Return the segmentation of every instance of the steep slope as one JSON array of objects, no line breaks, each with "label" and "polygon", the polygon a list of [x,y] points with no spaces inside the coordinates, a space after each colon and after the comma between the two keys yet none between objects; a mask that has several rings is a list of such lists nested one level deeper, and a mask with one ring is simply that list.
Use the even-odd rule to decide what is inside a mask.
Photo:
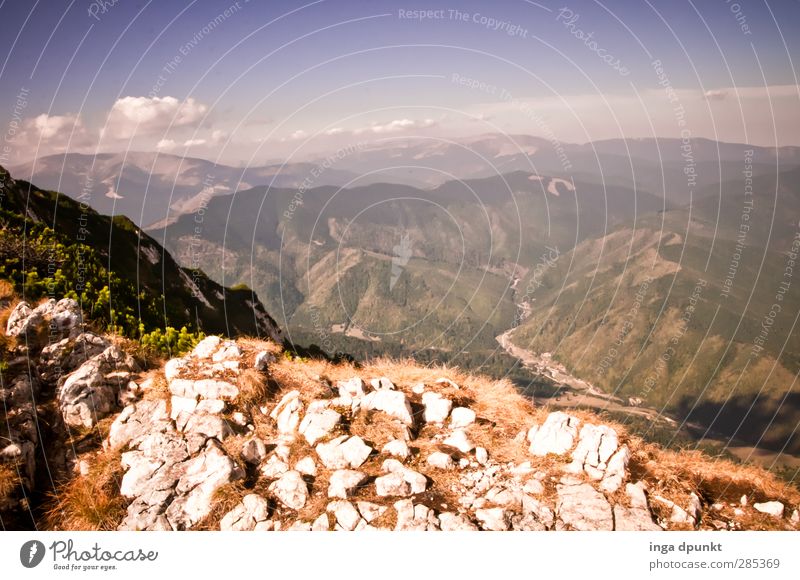
[{"label": "steep slope", "polygon": [[[202,340],[191,353],[145,371],[113,345],[87,359],[56,359],[66,374],[57,386],[58,416],[69,426],[80,416],[95,428],[66,452],[64,477],[56,480],[49,510],[35,522],[46,529],[184,530],[189,529],[256,530],[587,530],[798,529],[800,494],[759,468],[741,466],[693,452],[669,452],[627,434],[624,427],[587,412],[551,412],[520,395],[510,383],[468,375],[451,368],[421,368],[412,363],[377,360],[360,367],[317,360],[292,360],[274,343],[252,340],[226,341],[214,336]],[[98,415],[75,413],[93,405],[91,397],[74,400],[65,395],[91,388],[126,396],[124,405]],[[113,354],[119,368],[88,384],[87,369],[102,369]],[[19,442],[15,439],[1,450],[5,466]],[[115,378],[122,374],[138,388],[120,388]],[[38,374],[51,368],[50,357],[35,366]],[[36,377],[47,385],[47,372]]]},{"label": "steep slope", "polygon": [[692,206],[649,217],[617,229],[609,235],[581,243],[532,285],[530,278],[520,284],[535,289],[528,297],[529,315],[513,333],[512,340],[518,347],[538,353],[549,352],[572,372],[612,394],[638,399],[703,426],[700,435],[706,430],[778,451],[800,454],[800,441],[795,428],[800,420],[800,404],[794,380],[800,360],[800,339],[795,326],[800,308],[800,296],[794,276],[796,255],[800,246],[800,171],[794,170],[776,176],[761,176],[750,183],[732,182],[708,190]]},{"label": "steep slope", "polygon": [[[74,153],[47,156],[10,169],[14,175],[37,184],[41,187],[67,193],[80,201],[86,201],[101,213],[108,215],[125,215],[143,227],[153,223],[172,219],[182,213],[195,210],[203,205],[213,196],[227,193],[254,185],[271,184],[276,187],[297,187],[317,169],[316,164],[304,163],[278,164],[240,168],[196,158],[184,157],[163,153],[134,151],[123,153],[106,153],[91,155]],[[349,182],[356,174],[331,168],[319,176],[317,185],[331,184],[339,185]]]},{"label": "steep slope", "polygon": [[84,202],[80,203],[62,194],[42,190],[24,181],[15,181],[0,167],[2,190],[0,201],[0,249],[2,256],[0,276],[10,280],[25,300],[64,295],[80,300],[93,318],[117,327],[130,336],[137,335],[140,323],[147,329],[169,326],[203,332],[278,337],[279,329],[250,289],[228,289],[214,282],[200,270],[183,268],[153,239],[124,216],[102,216]]},{"label": "steep slope", "polygon": [[482,352],[484,358],[495,350],[494,336],[509,326],[513,318],[512,283],[551,246],[566,251],[581,239],[602,234],[615,223],[665,207],[662,199],[640,192],[518,172],[491,178],[449,182],[430,191],[386,183],[345,189],[325,187],[299,192],[284,189],[258,188],[212,199],[201,215],[185,215],[164,230],[151,232],[184,263],[197,263],[213,277],[226,283],[244,282],[256,290],[289,333],[313,341],[329,351],[340,350],[356,354],[355,337],[363,337],[365,347],[379,341],[384,353],[403,354],[430,347],[456,357],[461,351]]}]

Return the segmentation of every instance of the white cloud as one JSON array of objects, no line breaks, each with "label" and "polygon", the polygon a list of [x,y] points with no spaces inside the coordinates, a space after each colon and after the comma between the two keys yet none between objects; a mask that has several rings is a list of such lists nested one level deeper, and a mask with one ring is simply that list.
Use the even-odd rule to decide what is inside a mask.
[{"label": "white cloud", "polygon": [[34,130],[36,136],[46,140],[67,137],[74,131],[79,132],[83,132],[83,126],[80,118],[76,115],[69,114],[65,115],[50,115],[42,113],[29,121],[28,127]]},{"label": "white cloud", "polygon": [[433,119],[415,120],[404,118],[390,121],[384,124],[374,123],[367,127],[356,129],[353,133],[358,134],[370,132],[376,134],[396,133],[411,130],[416,130],[434,127],[438,124]]},{"label": "white cloud", "polygon": [[178,144],[172,139],[161,139],[156,145],[156,149],[166,151],[172,150],[176,148]]},{"label": "white cloud", "polygon": [[129,96],[118,99],[110,110],[106,126],[101,136],[108,135],[113,138],[122,139],[128,139],[136,135],[145,135],[157,133],[171,127],[181,127],[194,125],[200,121],[207,111],[207,106],[198,102],[193,98],[189,98],[183,101],[171,96],[159,97],[133,97]]},{"label": "white cloud", "polygon": [[728,90],[707,90],[704,94],[704,99],[711,101],[717,101],[724,100],[728,95]]},{"label": "white cloud", "polygon": [[190,140],[186,140],[183,144],[184,147],[189,147],[205,145],[207,143],[206,139],[188,139]]}]

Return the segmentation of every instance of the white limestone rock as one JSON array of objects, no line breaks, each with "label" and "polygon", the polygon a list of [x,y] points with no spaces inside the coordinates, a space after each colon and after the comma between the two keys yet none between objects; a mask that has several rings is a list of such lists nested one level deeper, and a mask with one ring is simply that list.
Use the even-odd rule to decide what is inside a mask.
[{"label": "white limestone rock", "polygon": [[450,424],[451,428],[456,429],[461,429],[466,428],[473,424],[476,419],[476,415],[474,411],[466,407],[457,407],[451,411]]},{"label": "white limestone rock", "polygon": [[362,401],[362,407],[367,410],[381,411],[399,420],[406,425],[410,427],[414,424],[412,410],[406,396],[403,392],[394,390],[382,389],[383,390],[374,391],[365,396]]},{"label": "white limestone rock", "polygon": [[438,515],[439,521],[439,526],[442,531],[477,531],[478,527],[474,524],[464,515],[451,512],[443,512]]},{"label": "white limestone rock", "polygon": [[460,429],[452,432],[447,438],[443,440],[443,444],[454,448],[464,453],[468,453],[474,449],[474,445],[470,440],[465,431]]},{"label": "white limestone rock", "polygon": [[404,460],[408,458],[410,454],[409,448],[406,442],[398,439],[395,439],[385,444],[382,449],[382,452]]},{"label": "white limestone rock", "polygon": [[278,432],[284,435],[291,435],[295,433],[300,423],[300,414],[303,408],[299,391],[293,390],[282,397],[282,398],[270,414],[271,418],[276,421]]},{"label": "white limestone rock", "polygon": [[360,437],[343,435],[325,443],[318,444],[315,449],[323,464],[329,469],[341,469],[350,468],[355,469],[361,466],[373,451],[371,447],[365,443]]},{"label": "white limestone rock", "polygon": [[451,455],[441,452],[435,452],[427,457],[426,463],[431,467],[444,470],[452,470],[455,466]]},{"label": "white limestone rock", "polygon": [[543,425],[539,427],[534,425],[529,431],[527,437],[530,444],[529,450],[532,455],[541,456],[552,454],[561,455],[572,449],[577,432],[577,428],[580,421],[576,418],[560,411],[549,414]]},{"label": "white limestone rock", "polygon": [[220,524],[220,531],[250,531],[255,530],[258,524],[268,521],[268,517],[269,509],[267,500],[264,498],[255,494],[247,494],[237,506],[223,517]]},{"label": "white limestone rock", "polygon": [[504,508],[497,508],[489,508],[477,509],[475,512],[475,517],[480,523],[481,529],[489,531],[504,531],[509,529],[509,515]]},{"label": "white limestone rock", "polygon": [[304,436],[309,445],[313,446],[320,440],[328,436],[334,430],[341,419],[341,415],[333,409],[324,408],[316,412],[311,413],[311,408],[306,414],[299,426],[299,433]]},{"label": "white limestone rock", "polygon": [[753,503],[753,508],[758,511],[778,518],[782,518],[784,513],[784,504],[778,501],[767,501],[769,502],[757,503]]},{"label": "white limestone rock", "polygon": [[269,490],[282,504],[291,509],[298,510],[304,506],[308,498],[308,489],[305,481],[300,473],[292,470],[285,473],[277,480],[270,484]]},{"label": "white limestone rock", "polygon": [[449,415],[452,407],[452,401],[438,393],[430,391],[423,394],[422,398],[422,402],[425,408],[424,413],[424,419],[426,423],[441,425],[445,422]]},{"label": "white limestone rock", "polygon": [[336,498],[347,499],[357,487],[361,485],[367,478],[366,474],[353,470],[340,469],[331,474],[329,482],[328,493],[328,498]]},{"label": "white limestone rock", "polygon": [[598,530],[613,531],[613,517],[611,507],[605,497],[587,483],[575,485],[557,485],[557,491],[558,497],[556,511],[558,519],[563,526],[572,529],[581,531]]}]

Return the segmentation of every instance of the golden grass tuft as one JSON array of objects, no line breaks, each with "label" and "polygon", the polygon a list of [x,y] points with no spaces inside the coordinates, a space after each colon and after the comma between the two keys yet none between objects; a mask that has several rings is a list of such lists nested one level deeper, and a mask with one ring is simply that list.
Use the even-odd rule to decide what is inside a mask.
[{"label": "golden grass tuft", "polygon": [[237,381],[237,385],[239,392],[237,399],[239,406],[246,409],[264,404],[268,400],[270,392],[267,377],[254,369],[245,369],[239,375]]},{"label": "golden grass tuft", "polygon": [[6,501],[10,499],[12,495],[19,486],[20,484],[20,478],[17,469],[14,464],[8,463],[2,463],[0,466],[0,505],[3,505]]},{"label": "golden grass tuft", "polygon": [[47,528],[52,530],[75,531],[87,530],[92,531],[106,531],[115,530],[125,515],[127,504],[125,500],[119,493],[119,482],[123,471],[120,461],[120,453],[113,451],[101,451],[89,460],[91,466],[88,475],[77,475],[58,489],[57,493],[52,494],[45,516]]},{"label": "golden grass tuft", "polygon": [[219,531],[221,521],[227,513],[231,511],[235,506],[241,502],[244,497],[254,491],[246,489],[242,481],[237,481],[219,487],[214,494],[212,509],[210,513],[193,527],[194,530],[215,531]]}]

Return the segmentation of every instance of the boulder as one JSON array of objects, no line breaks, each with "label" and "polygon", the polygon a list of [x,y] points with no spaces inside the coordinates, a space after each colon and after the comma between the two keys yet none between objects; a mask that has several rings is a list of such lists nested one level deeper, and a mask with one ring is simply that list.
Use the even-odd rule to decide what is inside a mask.
[{"label": "boulder", "polygon": [[378,378],[374,378],[370,380],[370,384],[374,390],[379,390],[383,389],[390,390],[394,390],[395,386],[389,378],[383,377]]},{"label": "boulder", "polygon": [[615,430],[604,425],[585,424],[580,431],[578,443],[572,453],[572,462],[566,469],[576,474],[584,471],[593,479],[598,480],[602,479],[605,473],[608,462],[617,450],[618,446],[618,436]]},{"label": "boulder", "polygon": [[422,504],[415,504],[410,500],[399,500],[394,505],[397,515],[397,519],[395,531],[433,531],[439,529],[439,521],[433,510]]},{"label": "boulder", "polygon": [[58,404],[65,423],[70,426],[91,427],[118,407],[118,396],[120,389],[128,383],[131,371],[137,368],[134,360],[112,344],[99,355],[94,356],[64,378],[58,390]]},{"label": "boulder", "polygon": [[120,449],[129,446],[133,447],[138,445],[143,439],[159,432],[163,432],[172,428],[167,411],[166,401],[160,400],[143,400],[128,406],[117,416],[110,428],[108,438],[108,445],[114,449]]},{"label": "boulder", "polygon": [[346,381],[341,381],[337,382],[337,387],[340,398],[359,398],[365,395],[364,385],[362,379],[358,377],[354,377]]},{"label": "boulder", "polygon": [[435,452],[427,457],[426,463],[431,467],[444,470],[452,470],[455,466],[452,457],[448,454],[441,452]]},{"label": "boulder", "polygon": [[330,528],[330,524],[328,516],[325,512],[315,519],[311,526],[311,531],[328,531]]},{"label": "boulder", "polygon": [[292,435],[297,429],[300,422],[300,413],[303,408],[299,391],[294,390],[283,396],[283,397],[270,414],[270,417],[276,421],[278,432],[285,435]]},{"label": "boulder", "polygon": [[217,490],[222,486],[242,478],[244,473],[225,453],[216,442],[211,441],[202,452],[187,462],[181,476],[174,489],[176,496],[165,512],[166,517],[174,529],[188,529],[209,514],[214,503]]},{"label": "boulder", "polygon": [[405,394],[401,391],[381,389],[383,390],[373,391],[364,397],[362,403],[363,408],[369,410],[381,411],[399,420],[407,426],[413,426],[413,412]]},{"label": "boulder", "polygon": [[475,517],[480,523],[481,529],[489,531],[504,531],[509,529],[509,515],[504,508],[497,508],[489,508],[477,509],[475,512]]},{"label": "boulder", "polygon": [[372,502],[364,501],[359,501],[357,504],[358,510],[363,518],[367,523],[371,523],[385,513],[388,508],[384,506]]},{"label": "boulder", "polygon": [[464,453],[468,453],[474,448],[474,444],[469,439],[465,431],[459,429],[450,434],[447,438],[443,440],[443,444],[454,448]]},{"label": "boulder", "polygon": [[382,449],[382,452],[404,460],[408,458],[410,454],[409,448],[406,442],[398,439],[395,439],[385,444]]},{"label": "boulder", "polygon": [[784,511],[784,504],[778,501],[767,501],[769,502],[758,503],[754,503],[753,506],[754,509],[760,512],[779,518],[783,517]]},{"label": "boulder", "polygon": [[270,485],[268,489],[282,504],[291,509],[298,510],[304,506],[308,498],[308,489],[305,481],[300,473],[296,471],[288,471]]},{"label": "boulder", "polygon": [[255,494],[247,494],[237,506],[223,517],[220,524],[220,530],[225,531],[250,531],[255,530],[259,523],[267,522],[269,510],[267,500],[264,498]]},{"label": "boulder", "polygon": [[412,495],[410,484],[405,479],[402,473],[396,472],[375,478],[376,494],[381,497],[395,496],[396,497],[407,497]]},{"label": "boulder", "polygon": [[206,359],[212,356],[219,346],[221,342],[221,338],[218,336],[208,336],[202,340],[196,345],[191,353],[193,357],[200,359]]},{"label": "boulder", "polygon": [[626,478],[626,470],[630,457],[630,452],[627,446],[623,444],[614,454],[614,455],[610,458],[600,485],[601,490],[608,493],[612,493],[618,490]]},{"label": "boulder", "polygon": [[452,407],[452,401],[435,392],[425,392],[422,397],[422,402],[425,408],[424,413],[424,419],[426,423],[430,423],[442,425],[449,415]]},{"label": "boulder", "polygon": [[323,464],[329,469],[341,469],[350,468],[354,469],[360,467],[366,460],[372,452],[372,448],[363,441],[360,437],[343,435],[328,442],[318,444],[315,449]]},{"label": "boulder", "polygon": [[557,491],[558,497],[556,511],[558,519],[563,527],[580,531],[599,530],[613,531],[613,517],[611,507],[605,497],[587,483],[575,485],[557,485]]},{"label": "boulder", "polygon": [[332,512],[336,520],[336,529],[344,531],[354,531],[362,519],[357,509],[349,501],[339,500],[328,504],[326,511]]},{"label": "boulder", "polygon": [[267,455],[266,443],[258,438],[253,438],[246,441],[243,446],[241,452],[241,458],[246,462],[253,465],[258,465],[264,460]]},{"label": "boulder", "polygon": [[287,463],[280,458],[277,454],[273,454],[261,468],[261,473],[264,478],[269,479],[277,479],[289,471],[289,467]]},{"label": "boulder", "polygon": [[[408,493],[404,494],[398,493],[378,493],[378,495],[397,495],[401,496],[420,493],[424,492],[427,487],[427,480],[425,476],[405,466],[395,459],[387,459],[382,463],[382,468],[385,473],[391,474],[399,474],[403,480],[408,484]],[[394,480],[388,479],[384,484],[392,484]],[[383,478],[376,478],[376,489],[378,486],[378,480]],[[403,486],[399,486],[401,490]]]},{"label": "boulder", "polygon": [[449,512],[445,512],[438,514],[439,526],[442,531],[477,531],[478,527],[473,524],[465,515]]},{"label": "boulder", "polygon": [[640,482],[636,485],[628,483],[625,490],[630,502],[630,508],[620,504],[614,505],[614,514],[615,530],[620,531],[662,531],[661,527],[654,523],[648,504],[643,484]]},{"label": "boulder", "polygon": [[307,456],[298,461],[295,465],[295,470],[303,474],[314,478],[317,474],[317,466],[312,456]]},{"label": "boulder", "polygon": [[458,407],[452,410],[450,426],[454,429],[461,429],[466,428],[473,424],[476,419],[476,415],[474,411],[466,407]]},{"label": "boulder", "polygon": [[299,426],[299,433],[304,436],[309,445],[314,446],[319,440],[328,436],[335,428],[341,419],[341,415],[333,409],[325,408],[313,413],[309,409]]},{"label": "boulder", "polygon": [[529,451],[536,456],[544,456],[550,454],[561,455],[572,449],[577,432],[577,428],[580,420],[565,413],[558,411],[549,414],[542,427],[534,426],[529,430],[527,437],[530,444]]},{"label": "boulder", "polygon": [[190,399],[210,399],[228,401],[233,401],[239,394],[238,388],[234,385],[226,381],[211,379],[201,379],[197,380],[181,379],[174,379],[169,384],[169,390],[173,395]]},{"label": "boulder", "polygon": [[351,470],[346,470],[336,470],[330,477],[328,491],[328,497],[345,499],[351,495],[352,491],[363,483],[368,477],[362,472]]},{"label": "boulder", "polygon": [[233,341],[227,340],[222,342],[212,356],[212,361],[217,363],[227,361],[236,360],[240,359],[243,353],[239,346]]}]

